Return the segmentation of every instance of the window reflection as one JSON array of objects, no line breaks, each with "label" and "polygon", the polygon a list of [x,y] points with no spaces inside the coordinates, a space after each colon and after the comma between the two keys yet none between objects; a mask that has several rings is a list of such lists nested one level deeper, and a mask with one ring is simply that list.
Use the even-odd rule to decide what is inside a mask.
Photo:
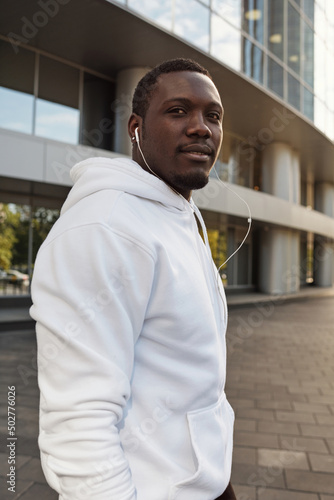
[{"label": "window reflection", "polygon": [[283,50],[284,28],[284,0],[275,0],[275,2],[268,2],[268,47],[271,52],[283,61]]},{"label": "window reflection", "polygon": [[290,74],[288,74],[288,102],[293,106],[298,109],[300,109],[300,85],[299,81]]},{"label": "window reflection", "polygon": [[222,17],[237,27],[241,27],[241,0],[212,0],[212,10],[213,10]]},{"label": "window reflection", "polygon": [[314,98],[313,93],[311,93],[308,89],[304,88],[303,91],[303,112],[309,119],[313,121],[314,117]]},{"label": "window reflection", "polygon": [[299,74],[300,72],[300,17],[296,10],[292,6],[291,4],[288,4],[288,63],[289,67]]},{"label": "window reflection", "polygon": [[172,0],[128,0],[128,7],[151,19],[158,24],[163,27],[170,30],[172,29]]},{"label": "window reflection", "polygon": [[[220,179],[224,181],[240,185],[247,187],[251,187],[253,179],[252,180],[253,162],[253,152],[247,143],[229,135],[225,135],[222,149],[218,159],[215,165],[215,168]],[[211,175],[214,179],[217,176],[212,171]]]},{"label": "window reflection", "polygon": [[182,0],[175,0],[175,33],[191,43],[197,46],[204,51],[209,51],[209,9],[199,3],[195,0],[189,0],[185,2]]},{"label": "window reflection", "polygon": [[32,133],[33,117],[33,111],[34,99],[33,95],[1,87],[0,88],[0,107],[1,111],[0,116],[0,127],[21,132],[30,134]]},{"label": "window reflection", "polygon": [[243,47],[243,70],[246,75],[252,78],[259,83],[263,83],[263,51],[254,44],[249,41],[248,39],[244,38]]},{"label": "window reflection", "polygon": [[74,144],[78,144],[79,128],[79,110],[40,99],[38,99],[36,106],[36,119],[35,134],[38,136],[52,139]]},{"label": "window reflection", "polygon": [[268,87],[274,92],[278,95],[283,98],[283,70],[282,66],[272,59],[273,58],[268,57],[268,71],[267,75]]},{"label": "window reflection", "polygon": [[241,58],[240,51],[241,35],[239,31],[230,25],[218,16],[212,13],[211,26],[211,54],[231,67],[237,70],[241,70]]},{"label": "window reflection", "polygon": [[246,32],[259,42],[264,43],[264,0],[244,0],[244,7],[243,28]]},{"label": "window reflection", "polygon": [[303,4],[303,8],[306,15],[313,23],[314,17],[314,0],[304,0]]},{"label": "window reflection", "polygon": [[304,22],[302,22],[303,36],[304,41],[303,62],[303,80],[307,83],[313,88],[314,84],[314,38],[313,30]]}]

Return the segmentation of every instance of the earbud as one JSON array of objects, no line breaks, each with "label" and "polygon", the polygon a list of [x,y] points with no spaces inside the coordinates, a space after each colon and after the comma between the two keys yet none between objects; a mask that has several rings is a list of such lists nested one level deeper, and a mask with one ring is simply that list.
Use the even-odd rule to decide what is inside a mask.
[{"label": "earbud", "polygon": [[135,134],[135,138],[138,145],[139,145],[139,141],[140,143],[139,138],[138,127],[137,127],[134,132]]}]

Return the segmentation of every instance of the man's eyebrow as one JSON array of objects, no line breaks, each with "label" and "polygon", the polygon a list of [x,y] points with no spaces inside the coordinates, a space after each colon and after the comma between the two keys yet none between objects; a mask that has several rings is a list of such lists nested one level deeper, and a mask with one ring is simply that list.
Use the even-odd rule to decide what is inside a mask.
[{"label": "man's eyebrow", "polygon": [[[162,102],[162,105],[171,104],[169,103],[177,102],[181,102],[185,104],[190,105],[192,104],[192,101],[190,99],[183,97],[173,97]],[[223,113],[224,113],[224,109],[219,101],[211,101],[208,103],[208,107],[209,106],[213,105],[218,107],[221,111]]]}]

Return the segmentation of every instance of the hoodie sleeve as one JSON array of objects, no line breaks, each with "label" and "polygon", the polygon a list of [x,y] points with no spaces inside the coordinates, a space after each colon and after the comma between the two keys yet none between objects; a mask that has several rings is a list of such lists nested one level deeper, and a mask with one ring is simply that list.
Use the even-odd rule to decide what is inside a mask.
[{"label": "hoodie sleeve", "polygon": [[124,408],[130,396],[130,383],[134,359],[134,346],[141,330],[152,284],[154,264],[152,255],[140,244],[102,224],[91,224],[66,231],[40,249],[35,268],[32,289],[33,306],[30,313],[37,322],[36,326],[38,349],[38,377],[41,394],[39,443],[43,470],[49,483],[60,495],[61,500],[93,499],[98,500],[135,500],[136,493],[128,463],[121,446],[117,424],[122,419]]}]

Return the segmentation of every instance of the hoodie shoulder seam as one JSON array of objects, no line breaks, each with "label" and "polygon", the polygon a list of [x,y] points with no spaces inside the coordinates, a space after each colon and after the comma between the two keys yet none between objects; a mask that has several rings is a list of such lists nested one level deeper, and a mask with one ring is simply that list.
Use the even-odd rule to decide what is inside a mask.
[{"label": "hoodie shoulder seam", "polygon": [[59,234],[54,236],[51,240],[47,242],[41,248],[41,252],[45,249],[59,238],[63,236],[66,233],[74,231],[78,229],[90,226],[94,226],[98,227],[99,226],[105,229],[109,232],[114,234],[121,238],[131,242],[144,251],[151,257],[155,263],[155,257],[148,247],[147,247],[141,242],[125,233],[124,233],[111,227],[107,224],[102,222],[91,222],[89,223],[85,223],[74,226],[70,228],[66,229]]}]

